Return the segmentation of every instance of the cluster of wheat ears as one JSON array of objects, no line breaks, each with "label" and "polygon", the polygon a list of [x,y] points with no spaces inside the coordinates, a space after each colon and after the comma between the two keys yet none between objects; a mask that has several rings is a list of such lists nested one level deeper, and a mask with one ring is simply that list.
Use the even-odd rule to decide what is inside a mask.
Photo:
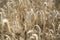
[{"label": "cluster of wheat ears", "polygon": [[57,0],[0,0],[0,40],[60,40],[60,16],[59,7],[60,7],[58,2],[60,2],[59,0],[55,1]]}]

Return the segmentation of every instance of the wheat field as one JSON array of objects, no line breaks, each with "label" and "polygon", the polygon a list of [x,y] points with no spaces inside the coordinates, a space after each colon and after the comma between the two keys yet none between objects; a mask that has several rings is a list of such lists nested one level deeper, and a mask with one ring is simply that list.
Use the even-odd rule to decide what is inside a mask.
[{"label": "wheat field", "polygon": [[60,0],[0,0],[0,40],[60,40]]}]

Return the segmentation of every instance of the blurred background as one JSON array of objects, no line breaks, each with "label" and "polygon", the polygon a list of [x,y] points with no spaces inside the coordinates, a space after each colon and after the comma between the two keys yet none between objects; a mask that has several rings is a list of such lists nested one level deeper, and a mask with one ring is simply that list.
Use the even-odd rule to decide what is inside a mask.
[{"label": "blurred background", "polygon": [[0,0],[0,40],[60,40],[60,0]]}]

